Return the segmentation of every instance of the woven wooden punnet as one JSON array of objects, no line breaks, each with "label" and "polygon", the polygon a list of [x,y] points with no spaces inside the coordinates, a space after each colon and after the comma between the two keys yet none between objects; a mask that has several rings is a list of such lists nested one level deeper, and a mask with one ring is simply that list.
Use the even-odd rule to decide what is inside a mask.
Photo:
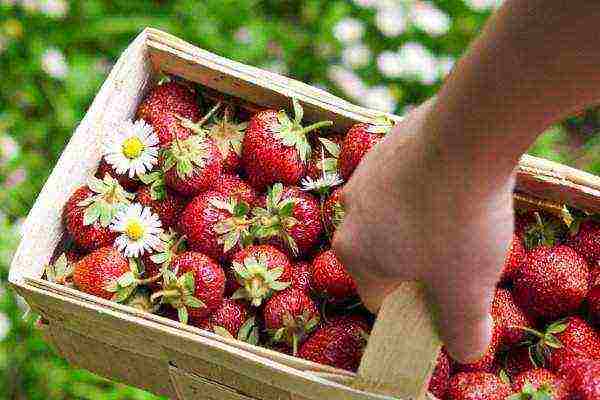
[{"label": "woven wooden punnet", "polygon": [[[356,106],[323,91],[293,80],[217,56],[157,30],[146,28],[122,54],[66,148],[28,217],[22,234],[28,239],[19,246],[10,270],[10,282],[36,312],[43,316],[45,336],[59,354],[75,365],[171,398],[235,400],[253,399],[328,400],[342,399],[427,398],[424,387],[434,365],[440,345],[423,291],[418,284],[405,284],[387,299],[380,312],[357,375],[223,337],[43,280],[44,265],[50,261],[63,236],[61,213],[66,200],[96,169],[100,160],[103,135],[111,134],[114,122],[133,117],[138,104],[155,81],[159,71],[180,76],[204,86],[258,105],[278,108],[287,107],[291,96],[297,97],[304,107],[306,120],[334,120],[334,129],[345,132],[354,122],[371,122],[379,113]],[[517,205],[558,210],[566,203],[590,211],[600,212],[600,179],[575,169],[525,155],[519,166],[516,193]]]}]

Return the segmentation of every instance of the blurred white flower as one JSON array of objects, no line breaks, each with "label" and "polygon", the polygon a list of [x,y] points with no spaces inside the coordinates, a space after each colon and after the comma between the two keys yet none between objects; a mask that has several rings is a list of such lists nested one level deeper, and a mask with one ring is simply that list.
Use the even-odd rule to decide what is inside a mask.
[{"label": "blurred white flower", "polygon": [[437,63],[438,65],[438,72],[440,77],[443,78],[447,76],[451,71],[454,66],[455,62],[456,62],[454,58],[449,56],[445,56],[438,59]]},{"label": "blurred white flower", "polygon": [[345,66],[352,68],[360,68],[365,66],[369,64],[371,57],[371,52],[369,48],[363,44],[356,44],[345,48],[342,53],[342,61]]},{"label": "blurred white flower", "polygon": [[27,174],[25,169],[23,168],[17,168],[8,175],[5,180],[4,185],[7,188],[11,188],[24,182],[26,179]]},{"label": "blurred white flower", "polygon": [[357,6],[365,8],[368,8],[376,6],[377,2],[377,0],[353,0],[353,1]]},{"label": "blurred white flower", "polygon": [[235,32],[234,36],[235,40],[239,42],[239,43],[248,44],[250,43],[251,37],[249,29],[246,27],[241,27]]},{"label": "blurred white flower", "polygon": [[406,78],[419,80],[425,84],[434,84],[438,78],[438,67],[436,58],[434,56],[429,50],[419,43],[413,42],[408,42],[400,50],[398,54],[401,64],[402,71],[401,75]]},{"label": "blurred white flower", "polygon": [[361,99],[366,93],[368,88],[367,87],[360,77],[350,70],[338,65],[334,65],[329,68],[328,73],[329,78],[349,97],[355,100]]},{"label": "blurred white flower", "polygon": [[384,77],[392,78],[396,78],[402,75],[402,62],[399,57],[398,53],[390,51],[384,51],[378,55],[377,62],[378,69]]},{"label": "blurred white flower", "polygon": [[0,341],[3,341],[8,335],[11,329],[11,321],[8,316],[4,313],[0,313]]},{"label": "blurred white flower", "polygon": [[37,0],[20,0],[20,4],[22,8],[29,12],[34,12],[38,10],[39,6],[39,1]]},{"label": "blurred white flower", "polygon": [[353,18],[344,18],[337,23],[333,28],[333,33],[337,40],[343,43],[353,43],[359,41],[363,35],[365,30],[363,22],[357,19]]},{"label": "blurred white flower", "polygon": [[42,69],[49,75],[54,78],[60,79],[66,77],[69,68],[64,55],[61,51],[55,48],[49,48],[43,53],[42,58]]},{"label": "blurred white flower", "polygon": [[271,72],[283,75],[287,74],[288,70],[287,66],[284,61],[280,60],[275,60],[267,64],[263,67],[266,69]]},{"label": "blurred white flower", "polygon": [[503,0],[464,0],[467,5],[468,6],[473,9],[479,11],[483,11],[488,10],[501,5],[502,1]]},{"label": "blurred white flower", "polygon": [[6,135],[2,135],[0,138],[0,164],[5,164],[10,161],[14,159],[19,153],[19,146],[17,142],[10,136]]},{"label": "blurred white flower", "polygon": [[398,36],[406,30],[407,22],[407,17],[405,11],[400,7],[386,7],[378,10],[375,17],[375,23],[377,27],[385,36],[392,37]]},{"label": "blurred white flower", "polygon": [[375,86],[368,89],[366,95],[360,99],[361,104],[366,107],[385,112],[393,112],[397,106],[397,102],[391,91],[388,87],[384,86]]},{"label": "blurred white flower", "polygon": [[442,11],[430,3],[422,1],[418,1],[412,6],[410,13],[410,17],[413,23],[419,28],[433,36],[439,36],[448,32],[451,22],[449,17]]},{"label": "blurred white flower", "polygon": [[39,8],[41,12],[51,17],[61,18],[67,15],[68,9],[68,5],[66,1],[62,0],[40,0],[39,3]]}]

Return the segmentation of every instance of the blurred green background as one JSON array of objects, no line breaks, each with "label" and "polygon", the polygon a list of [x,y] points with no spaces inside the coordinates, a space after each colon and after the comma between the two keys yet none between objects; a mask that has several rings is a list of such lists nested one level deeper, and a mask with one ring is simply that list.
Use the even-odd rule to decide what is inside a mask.
[{"label": "blurred green background", "polygon": [[[170,1],[114,0],[110,1],[22,0],[0,0],[0,399],[149,399],[155,396],[70,367],[47,347],[33,328],[33,318],[21,318],[26,307],[7,287],[8,266],[19,237],[19,227],[65,145],[119,54],[143,27],[152,26],[165,30],[220,55],[280,73],[326,89],[340,96],[369,107],[402,114],[433,95],[452,66],[478,32],[496,4],[497,0],[447,0],[425,1],[397,0],[241,0],[180,0]],[[565,163],[600,174],[600,155],[599,115],[596,109],[590,109],[549,129],[530,150],[533,154]]]}]

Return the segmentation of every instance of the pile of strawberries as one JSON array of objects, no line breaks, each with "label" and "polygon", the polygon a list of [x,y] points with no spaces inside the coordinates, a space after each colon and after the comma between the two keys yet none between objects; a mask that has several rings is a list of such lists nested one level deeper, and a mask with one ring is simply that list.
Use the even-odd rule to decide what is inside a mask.
[{"label": "pile of strawberries", "polygon": [[[135,121],[123,121],[107,134],[105,151],[95,177],[73,193],[62,212],[68,240],[64,253],[46,268],[49,280],[229,337],[346,370],[357,370],[373,319],[360,302],[354,281],[330,247],[332,235],[344,217],[341,189],[363,157],[392,127],[392,122],[384,117],[371,124],[356,124],[343,136],[326,129],[333,124],[327,120],[304,127],[302,106],[293,98],[293,118],[284,110],[262,109],[205,91],[202,96],[191,83],[172,78],[154,87],[139,106]],[[549,213],[528,211],[516,215],[516,229],[492,307],[493,339],[484,357],[469,364],[456,363],[443,350],[428,387],[437,398],[450,400],[523,399],[587,400],[600,398],[600,336],[593,324],[600,321],[600,280],[597,264],[600,257],[600,222],[578,210],[569,210],[568,220]]]}]

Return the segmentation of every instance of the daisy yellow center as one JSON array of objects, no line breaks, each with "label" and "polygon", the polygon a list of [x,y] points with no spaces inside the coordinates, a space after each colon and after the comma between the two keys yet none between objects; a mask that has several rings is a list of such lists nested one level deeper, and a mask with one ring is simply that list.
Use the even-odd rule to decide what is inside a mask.
[{"label": "daisy yellow center", "polygon": [[140,139],[136,137],[130,137],[123,142],[122,147],[122,152],[127,158],[132,159],[139,157],[144,149],[144,145]]},{"label": "daisy yellow center", "polygon": [[141,225],[139,221],[134,220],[129,222],[126,227],[125,232],[129,238],[135,241],[141,239],[144,233],[144,229],[142,225]]}]

